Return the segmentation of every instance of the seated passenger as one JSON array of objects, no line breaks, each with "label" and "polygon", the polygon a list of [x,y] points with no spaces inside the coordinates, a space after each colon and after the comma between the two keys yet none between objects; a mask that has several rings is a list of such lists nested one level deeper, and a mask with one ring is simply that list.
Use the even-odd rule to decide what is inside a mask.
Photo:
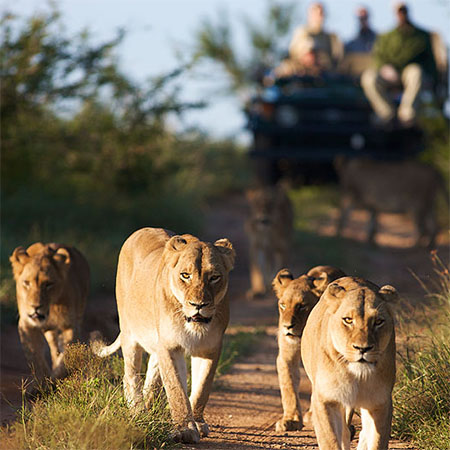
[{"label": "seated passenger", "polygon": [[367,69],[363,74],[361,80],[362,87],[374,110],[383,124],[389,123],[395,118],[396,112],[393,102],[388,93],[388,87],[403,86],[403,95],[397,113],[398,120],[406,126],[412,125],[416,119],[417,99],[425,78],[436,81],[436,64],[432,48],[430,33],[413,25],[410,21],[406,4],[402,2],[396,5],[395,10],[398,22],[398,26],[393,30],[378,37],[374,46],[374,53],[376,68]]},{"label": "seated passenger", "polygon": [[359,24],[359,30],[357,36],[353,39],[346,43],[345,48],[345,53],[351,53],[355,52],[360,53],[364,53],[371,52],[372,48],[377,36],[375,32],[371,28],[369,24],[369,13],[367,8],[362,6],[357,9],[356,14]]},{"label": "seated passenger", "polygon": [[305,42],[312,39],[314,43],[314,47],[317,53],[319,66],[326,70],[334,69],[343,55],[343,46],[340,40],[335,34],[324,31],[323,27],[325,16],[324,6],[319,2],[313,2],[308,9],[308,18],[306,26],[297,27],[289,47],[289,51],[290,59],[296,61],[301,60],[304,52]]},{"label": "seated passenger", "polygon": [[320,75],[323,70],[319,63],[318,51],[315,47],[313,39],[309,38],[302,41],[302,47],[298,46],[297,59],[289,58],[282,61],[279,66],[274,69],[274,74],[276,78],[280,78],[294,76],[311,76],[315,77]]}]

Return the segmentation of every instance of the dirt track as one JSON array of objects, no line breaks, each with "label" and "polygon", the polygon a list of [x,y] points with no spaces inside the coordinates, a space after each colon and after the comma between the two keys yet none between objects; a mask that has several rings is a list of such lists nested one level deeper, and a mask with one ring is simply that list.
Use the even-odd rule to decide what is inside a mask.
[{"label": "dirt track", "polygon": [[[232,241],[237,251],[237,262],[230,281],[231,315],[231,329],[238,327],[263,328],[266,333],[257,349],[251,356],[235,364],[230,372],[220,378],[218,385],[212,394],[206,410],[206,420],[210,423],[211,434],[198,445],[183,448],[220,449],[280,449],[317,448],[313,430],[307,427],[300,432],[278,433],[274,432],[274,425],[282,413],[275,363],[277,348],[275,336],[276,331],[277,313],[275,298],[269,297],[260,301],[248,302],[245,297],[245,292],[248,287],[247,258],[247,248],[243,224],[247,212],[245,203],[242,198],[235,197],[213,208],[207,213],[208,221],[203,239],[212,240],[226,236]],[[379,239],[380,247],[372,248],[360,243],[364,236],[364,212],[355,213],[353,224],[345,233],[353,238],[344,241],[346,267],[341,267],[350,274],[357,274],[368,277],[377,284],[392,283],[412,305],[424,296],[412,273],[425,280],[433,271],[428,253],[422,249],[409,248],[413,240],[413,225],[406,219],[396,216],[383,216]],[[14,409],[20,405],[20,380],[28,371],[15,326],[8,326],[1,330],[1,362],[2,422],[12,419]],[[115,322],[115,306],[113,298],[107,297],[92,300],[87,312],[86,333],[93,329],[100,329],[106,337],[113,339],[117,331],[116,326],[107,325]],[[301,248],[297,248],[293,255],[291,268],[295,274],[303,273],[313,265]],[[316,224],[317,233],[325,239],[332,234],[335,211]],[[309,404],[310,385],[302,370],[301,391],[302,407],[305,411]],[[441,254],[448,255],[448,237],[442,234],[439,240]],[[394,449],[414,448],[406,444],[392,441],[389,448]],[[103,312],[100,316],[104,318],[104,310],[111,311],[102,323],[97,320],[99,310]],[[325,260],[322,264],[338,264],[334,260]]]}]

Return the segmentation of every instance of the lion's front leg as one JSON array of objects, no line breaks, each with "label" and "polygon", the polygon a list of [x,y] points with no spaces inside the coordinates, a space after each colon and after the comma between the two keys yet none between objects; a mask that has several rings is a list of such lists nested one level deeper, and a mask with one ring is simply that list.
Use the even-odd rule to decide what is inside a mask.
[{"label": "lion's front leg", "polygon": [[194,418],[201,436],[207,436],[209,433],[209,428],[204,419],[204,410],[208,401],[213,381],[219,358],[221,346],[219,348],[212,351],[209,355],[195,356],[191,357],[192,386],[190,400],[192,407]]},{"label": "lion's front leg", "polygon": [[63,376],[65,371],[63,361],[63,351],[60,345],[60,332],[57,330],[49,330],[44,333],[46,339],[50,350],[51,359],[52,363],[52,374],[55,378],[59,378]]},{"label": "lion's front leg", "polygon": [[350,449],[350,433],[345,422],[345,412],[342,406],[336,402],[322,401],[318,399],[316,394],[312,395],[312,412],[314,428],[319,446],[320,450],[334,450],[339,449],[346,450]]},{"label": "lion's front leg", "polygon": [[384,450],[388,448],[388,445],[390,436],[392,413],[392,403],[389,401],[388,403],[377,408],[369,410],[361,408],[362,432],[361,430],[357,450]]},{"label": "lion's front leg", "polygon": [[37,381],[42,382],[47,377],[51,377],[51,372],[48,364],[45,358],[45,349],[46,341],[42,332],[40,329],[30,326],[24,321],[20,320],[18,326],[19,337],[27,360]]},{"label": "lion's front leg", "polygon": [[302,418],[299,395],[300,369],[300,360],[299,355],[294,357],[288,358],[279,353],[276,361],[283,409],[283,417],[276,424],[276,431],[290,431],[301,430],[303,426]]},{"label": "lion's front leg", "polygon": [[200,439],[200,435],[197,429],[194,419],[190,403],[187,395],[185,362],[184,357],[184,352],[180,349],[170,351],[161,347],[158,350],[157,357],[161,376],[168,400],[172,418],[177,430],[173,436],[174,440],[186,443],[198,443]]}]

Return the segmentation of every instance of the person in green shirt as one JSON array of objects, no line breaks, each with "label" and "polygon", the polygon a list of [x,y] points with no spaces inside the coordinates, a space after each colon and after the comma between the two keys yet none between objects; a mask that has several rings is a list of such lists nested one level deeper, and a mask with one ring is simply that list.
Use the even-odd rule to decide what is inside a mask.
[{"label": "person in green shirt", "polygon": [[[433,52],[430,33],[413,25],[409,19],[408,8],[406,4],[402,2],[396,4],[395,8],[398,24],[395,29],[379,36],[376,41],[373,50],[375,68],[369,68],[362,74],[361,85],[374,110],[383,124],[391,123],[397,114],[398,120],[403,124],[407,126],[414,124],[416,117],[418,95],[425,79],[435,83],[437,75],[436,63]],[[403,86],[403,93],[397,112],[388,91],[389,87]]]}]

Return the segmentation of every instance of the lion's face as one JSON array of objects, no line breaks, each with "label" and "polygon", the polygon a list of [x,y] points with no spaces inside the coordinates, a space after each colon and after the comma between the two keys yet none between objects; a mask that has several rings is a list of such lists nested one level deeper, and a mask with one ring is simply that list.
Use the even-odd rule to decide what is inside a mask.
[{"label": "lion's face", "polygon": [[43,245],[41,251],[30,255],[22,246],[15,249],[10,259],[13,267],[14,276],[16,281],[16,290],[19,310],[21,317],[25,316],[29,322],[36,326],[43,325],[47,320],[49,315],[50,305],[60,298],[63,290],[70,259],[69,253],[65,248],[61,248],[56,251],[51,249]]},{"label": "lion's face", "polygon": [[329,324],[329,330],[333,346],[338,353],[348,364],[349,370],[356,374],[368,373],[375,367],[379,358],[385,351],[393,336],[394,330],[394,322],[387,302],[397,295],[394,288],[390,286],[385,286],[380,289],[370,283],[354,278],[346,277],[330,284],[325,292],[324,296],[331,307],[332,314]]},{"label": "lion's face", "polygon": [[202,242],[188,235],[175,236],[168,241],[165,248],[165,260],[169,267],[169,278],[170,290],[179,303],[181,312],[188,326],[199,327],[206,327],[214,317],[217,306],[224,298],[228,285],[229,272],[233,268],[235,253],[230,242],[226,239],[221,239],[212,244]]},{"label": "lion's face", "polygon": [[278,298],[279,318],[279,325],[280,333],[292,340],[300,339],[310,312],[317,302],[318,298],[316,287],[314,283],[315,279],[306,275],[294,279],[292,273],[285,268],[278,273],[273,282],[273,288]]}]

